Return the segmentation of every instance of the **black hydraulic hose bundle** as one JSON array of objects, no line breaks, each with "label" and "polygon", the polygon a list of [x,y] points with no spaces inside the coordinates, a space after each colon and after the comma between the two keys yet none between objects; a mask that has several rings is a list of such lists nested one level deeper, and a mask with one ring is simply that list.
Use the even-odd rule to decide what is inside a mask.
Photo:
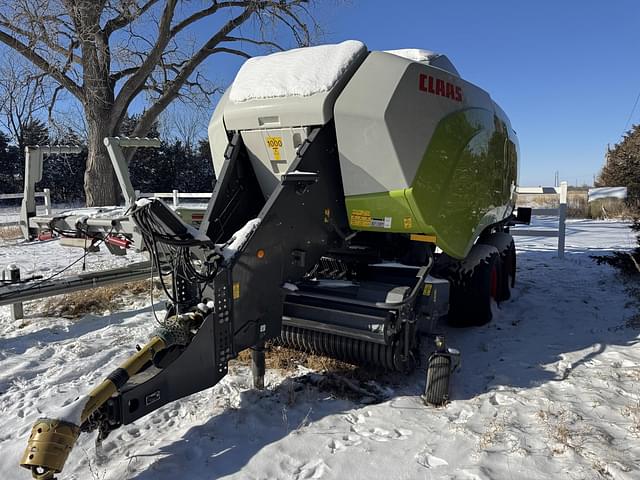
[{"label": "black hydraulic hose bundle", "polygon": [[[160,202],[156,199],[135,206],[132,211],[131,216],[134,222],[139,228],[145,244],[150,253],[153,265],[157,270],[161,285],[167,297],[172,303],[177,304],[176,285],[176,276],[181,276],[187,283],[196,283],[202,286],[213,281],[217,270],[217,262],[202,262],[201,268],[196,266],[191,249],[203,245],[202,241],[197,239],[187,231],[184,225],[179,225],[186,230],[179,233],[170,230],[152,207],[155,202]],[[165,278],[172,274],[172,285],[168,287]],[[168,208],[163,205],[164,209]],[[159,211],[163,211],[162,207]]]}]

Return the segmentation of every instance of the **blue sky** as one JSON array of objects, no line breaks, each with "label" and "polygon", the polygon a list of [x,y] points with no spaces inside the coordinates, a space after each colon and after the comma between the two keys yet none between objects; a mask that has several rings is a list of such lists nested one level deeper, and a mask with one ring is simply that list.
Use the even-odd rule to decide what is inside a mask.
[{"label": "blue sky", "polygon": [[[371,0],[352,0],[320,15],[327,30],[326,41],[337,41],[350,38],[363,40],[371,50],[402,48],[424,48],[447,54],[464,78],[487,90],[508,114],[519,137],[521,153],[520,183],[524,185],[553,185],[555,171],[559,170],[561,179],[574,183],[590,183],[602,165],[606,145],[618,142],[640,89],[640,2],[636,0],[553,0],[519,1],[515,0],[459,1],[404,0],[394,1]],[[640,104],[630,123],[640,123]]]},{"label": "blue sky", "polygon": [[[619,141],[640,88],[640,0],[544,0],[528,1],[486,0],[439,1],[427,0],[318,0],[316,12],[325,30],[322,44],[351,39],[363,40],[371,50],[406,48],[423,48],[447,54],[464,78],[487,90],[508,114],[519,136],[521,153],[520,184],[525,185],[552,185],[557,169],[561,178],[571,184],[590,184],[602,165],[606,146]],[[220,79],[231,80],[241,62],[238,58],[211,59],[207,67]],[[640,123],[640,104],[630,122]]]},{"label": "blue sky", "polygon": [[[487,90],[508,114],[519,137],[521,156],[520,185],[552,185],[557,169],[561,179],[573,184],[590,184],[602,166],[607,145],[620,141],[634,103],[640,92],[640,0],[460,0],[456,1],[412,0],[316,0],[315,14],[325,31],[319,43],[333,43],[349,39],[363,40],[371,50],[406,48],[421,48],[447,54],[464,78]],[[219,85],[229,85],[242,62],[239,57],[222,54],[212,56],[201,68],[206,76]],[[217,17],[199,23],[192,33],[197,43],[217,29],[224,18]],[[629,123],[640,123],[640,104]],[[144,100],[137,99],[133,111],[144,108]],[[206,118],[202,122],[202,134],[206,134]],[[213,112],[214,105],[207,105],[204,110]]]}]

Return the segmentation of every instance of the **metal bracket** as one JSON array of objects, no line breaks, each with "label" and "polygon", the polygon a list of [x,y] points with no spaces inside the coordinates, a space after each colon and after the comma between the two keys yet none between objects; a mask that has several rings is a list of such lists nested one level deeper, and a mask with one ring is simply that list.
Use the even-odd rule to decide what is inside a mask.
[{"label": "metal bracket", "polygon": [[136,201],[136,194],[131,182],[128,168],[128,164],[122,150],[124,148],[159,148],[161,145],[160,139],[156,138],[124,137],[105,137],[104,142],[108,152],[127,206],[130,207]]},{"label": "metal bracket", "polygon": [[29,227],[29,218],[36,216],[35,191],[35,185],[42,180],[43,162],[45,155],[60,155],[81,153],[82,149],[79,145],[45,145],[41,146],[38,145],[25,147],[25,163],[24,192],[20,214],[20,227],[25,239],[29,240],[33,237]]}]

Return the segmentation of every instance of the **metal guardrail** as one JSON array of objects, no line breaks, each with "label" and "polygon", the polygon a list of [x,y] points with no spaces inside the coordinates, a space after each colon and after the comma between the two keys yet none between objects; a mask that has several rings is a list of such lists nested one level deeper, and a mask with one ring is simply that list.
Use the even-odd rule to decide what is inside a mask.
[{"label": "metal guardrail", "polygon": [[74,275],[64,276],[54,280],[39,281],[35,280],[31,283],[20,283],[20,270],[14,267],[8,269],[9,278],[16,283],[6,283],[0,287],[0,306],[11,305],[13,320],[22,318],[23,302],[109,285],[139,280],[150,279],[154,274],[149,261],[131,264],[127,266],[108,270],[92,272],[85,272]]},{"label": "metal guardrail", "polygon": [[518,187],[517,194],[555,194],[559,196],[559,204],[558,208],[532,208],[532,216],[558,216],[558,230],[515,229],[511,229],[511,235],[517,236],[558,237],[558,243],[557,250],[559,259],[564,257],[566,230],[567,200],[568,186],[567,182],[562,182],[559,187]]}]

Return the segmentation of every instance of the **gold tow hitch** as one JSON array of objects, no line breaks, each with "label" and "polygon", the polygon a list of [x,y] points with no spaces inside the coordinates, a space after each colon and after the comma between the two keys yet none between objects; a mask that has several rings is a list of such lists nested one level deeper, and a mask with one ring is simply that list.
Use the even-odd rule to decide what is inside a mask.
[{"label": "gold tow hitch", "polygon": [[20,465],[31,470],[34,479],[43,480],[52,480],[56,473],[60,473],[80,433],[80,427],[66,421],[45,418],[37,420],[32,428],[27,447],[20,461]]},{"label": "gold tow hitch", "polygon": [[19,465],[30,470],[34,479],[41,480],[53,480],[55,474],[60,473],[74,445],[80,434],[81,426],[95,412],[111,398],[134,375],[138,373],[153,359],[155,355],[173,345],[189,343],[193,333],[201,323],[204,317],[199,311],[172,317],[166,320],[164,325],[149,342],[115,370],[86,396],[82,397],[63,409],[64,411],[60,418],[42,418],[37,420],[32,428],[26,449]]}]

